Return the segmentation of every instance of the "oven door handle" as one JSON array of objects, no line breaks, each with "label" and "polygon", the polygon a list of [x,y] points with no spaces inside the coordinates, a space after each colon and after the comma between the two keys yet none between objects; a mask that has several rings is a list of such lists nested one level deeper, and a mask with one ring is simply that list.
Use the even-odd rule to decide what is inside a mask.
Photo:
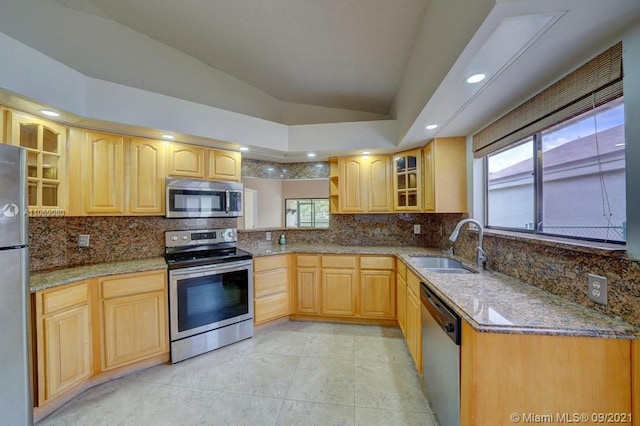
[{"label": "oven door handle", "polygon": [[218,274],[248,269],[250,274],[252,273],[252,261],[243,261],[239,262],[232,262],[224,264],[206,265],[182,268],[169,270],[169,274],[171,278],[182,279],[192,277],[195,275],[212,274]]},{"label": "oven door handle", "polygon": [[227,190],[226,189],[225,193],[226,202],[225,207],[227,215],[230,211],[230,192],[231,191]]}]

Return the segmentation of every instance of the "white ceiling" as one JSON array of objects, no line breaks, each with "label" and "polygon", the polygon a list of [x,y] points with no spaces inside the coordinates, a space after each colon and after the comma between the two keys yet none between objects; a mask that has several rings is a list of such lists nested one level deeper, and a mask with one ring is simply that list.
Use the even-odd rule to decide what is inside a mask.
[{"label": "white ceiling", "polygon": [[196,58],[208,65],[231,75],[283,101],[384,114],[388,114],[402,77],[415,40],[427,10],[428,0],[210,0],[57,0],[67,7],[108,18]]},{"label": "white ceiling", "polygon": [[[146,111],[122,109],[121,119],[85,120],[81,117],[66,122],[107,130],[127,129],[128,133],[157,138],[161,128],[177,131],[182,142],[204,143],[208,138],[251,145],[251,154],[277,160],[304,161],[307,151],[314,149],[321,157],[355,154],[361,150],[392,152],[420,145],[432,137],[470,135],[592,57],[619,41],[626,28],[640,21],[640,0],[170,0],[0,0],[0,31],[88,77],[237,113],[273,127],[284,124],[288,147],[274,146],[261,134],[248,137],[243,123],[227,133],[219,131],[226,123],[214,122],[204,129],[191,115],[171,113],[174,123],[161,116],[164,111],[158,106],[156,125],[135,123]],[[17,99],[22,92],[6,93],[0,89],[0,102],[30,112],[39,110]],[[486,81],[476,86],[465,85],[464,78],[476,69],[490,74]],[[440,126],[432,132],[424,129],[430,122]],[[29,92],[36,103],[40,98],[36,90]]]}]

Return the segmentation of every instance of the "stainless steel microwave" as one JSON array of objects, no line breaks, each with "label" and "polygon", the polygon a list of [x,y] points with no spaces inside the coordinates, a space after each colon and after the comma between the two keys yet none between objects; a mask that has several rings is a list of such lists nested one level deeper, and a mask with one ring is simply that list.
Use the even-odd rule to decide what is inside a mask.
[{"label": "stainless steel microwave", "polygon": [[243,183],[190,179],[166,178],[166,218],[204,218],[227,217],[238,217],[243,215]]}]

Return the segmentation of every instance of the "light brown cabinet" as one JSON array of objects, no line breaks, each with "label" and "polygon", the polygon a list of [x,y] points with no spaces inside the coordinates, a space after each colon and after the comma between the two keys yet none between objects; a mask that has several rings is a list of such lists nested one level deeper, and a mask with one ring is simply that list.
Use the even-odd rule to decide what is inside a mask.
[{"label": "light brown cabinet", "polygon": [[551,413],[552,419],[549,423],[570,423],[555,416],[567,414],[571,417],[575,413],[586,413],[588,419],[582,422],[592,424],[599,423],[590,417],[599,413],[631,413],[631,388],[630,341],[621,339],[604,339],[580,337],[519,334],[479,333],[463,320],[462,328],[461,367],[461,425],[474,425],[508,424],[513,413],[524,415],[531,413],[543,415]]},{"label": "light brown cabinet", "polygon": [[131,138],[128,157],[129,171],[129,212],[136,215],[162,215],[165,211],[165,191],[166,163],[165,142],[138,138]]},{"label": "light brown cabinet", "polygon": [[259,324],[289,315],[289,282],[288,255],[259,257],[254,259],[254,323]]},{"label": "light brown cabinet", "polygon": [[334,316],[355,316],[357,312],[356,307],[357,296],[358,278],[356,271],[357,263],[357,256],[345,256],[323,255],[321,258],[321,301],[321,311],[323,315]]},{"label": "light brown cabinet", "polygon": [[[7,123],[6,136],[8,143],[25,148],[27,157],[27,195],[29,212],[29,216],[64,216],[66,207],[66,188],[67,184],[66,165],[66,150],[67,130],[65,126],[26,114],[7,110]],[[4,132],[0,134],[4,139]],[[4,117],[0,114],[0,119]]]},{"label": "light brown cabinet", "polygon": [[407,294],[407,289],[406,276],[407,270],[406,266],[401,260],[396,261],[397,269],[396,275],[397,291],[396,299],[397,303],[396,308],[398,325],[406,339],[406,314],[407,304],[406,300]]},{"label": "light brown cabinet", "polygon": [[396,315],[395,262],[394,257],[380,256],[360,256],[360,312],[363,318],[384,318],[393,319]]},{"label": "light brown cabinet", "polygon": [[430,141],[423,149],[424,181],[424,210],[428,212],[448,213],[461,212],[467,212],[467,187],[466,164],[466,140],[462,137],[456,138],[441,138]]},{"label": "light brown cabinet", "polygon": [[92,345],[89,280],[39,292],[34,295],[35,317],[36,363],[37,390],[34,403],[39,407],[69,389],[86,381],[92,374]]},{"label": "light brown cabinet", "polygon": [[339,208],[341,213],[387,213],[393,211],[392,195],[391,156],[358,156],[356,157],[340,157],[339,162]]},{"label": "light brown cabinet", "polygon": [[164,215],[164,180],[166,173],[166,163],[165,144],[161,141],[138,138],[128,138],[115,134],[91,132],[78,129],[71,129],[70,146],[70,190],[69,215]]},{"label": "light brown cabinet", "polygon": [[420,149],[409,150],[394,155],[393,160],[393,188],[394,202],[393,206],[395,211],[422,211],[422,187],[423,183],[422,170],[422,153]]},{"label": "light brown cabinet", "polygon": [[177,177],[205,178],[205,162],[206,148],[176,143],[170,143],[167,148],[167,175]]},{"label": "light brown cabinet", "polygon": [[112,134],[92,132],[85,132],[84,142],[82,146],[83,169],[82,180],[84,187],[83,195],[84,203],[84,212],[102,214],[121,214],[125,212],[124,191],[124,156],[125,150],[124,137]]},{"label": "light brown cabinet", "polygon": [[420,287],[420,280],[411,270],[407,270],[406,314],[405,334],[408,347],[414,361],[417,371],[422,374],[422,335],[421,312]]},{"label": "light brown cabinet", "polygon": [[210,149],[208,153],[209,160],[207,177],[210,179],[237,181],[241,181],[241,152],[236,152]]},{"label": "light brown cabinet", "polygon": [[237,181],[241,181],[241,154],[238,152],[222,150],[212,149],[191,145],[175,143],[169,143],[167,150],[167,175],[174,177],[183,177],[203,179],[211,179]]},{"label": "light brown cabinet", "polygon": [[168,352],[167,296],[166,287],[167,280],[166,271],[155,271],[120,275],[102,278],[98,280],[100,291],[100,305],[102,329],[102,370],[107,370],[126,365],[150,357]]},{"label": "light brown cabinet", "polygon": [[296,257],[296,288],[297,296],[296,313],[317,315],[321,313],[320,308],[321,297],[320,292],[320,280],[319,255],[310,255],[298,254]]}]

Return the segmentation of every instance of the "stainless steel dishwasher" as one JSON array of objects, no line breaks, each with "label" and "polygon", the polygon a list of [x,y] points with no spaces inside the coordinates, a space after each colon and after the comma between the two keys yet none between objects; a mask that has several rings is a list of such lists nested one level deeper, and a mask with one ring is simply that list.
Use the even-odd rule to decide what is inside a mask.
[{"label": "stainless steel dishwasher", "polygon": [[421,297],[422,345],[424,380],[424,385],[433,410],[441,426],[459,426],[460,416],[460,358],[461,326],[460,317],[428,288],[425,283],[421,283]]}]

